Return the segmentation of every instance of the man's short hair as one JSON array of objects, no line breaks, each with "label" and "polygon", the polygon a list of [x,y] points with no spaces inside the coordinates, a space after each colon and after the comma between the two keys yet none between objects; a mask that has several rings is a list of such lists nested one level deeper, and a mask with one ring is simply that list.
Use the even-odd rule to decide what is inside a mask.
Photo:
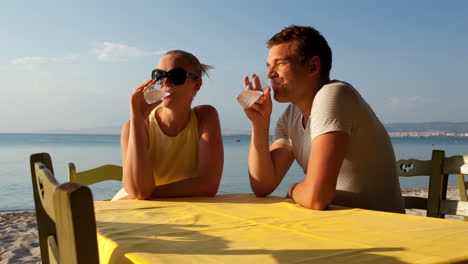
[{"label": "man's short hair", "polygon": [[332,64],[332,52],[327,42],[320,32],[314,28],[309,26],[293,25],[286,27],[267,41],[267,47],[270,48],[276,45],[294,41],[293,49],[301,63],[304,63],[314,56],[319,56],[321,65],[321,76],[325,78],[329,79],[329,76]]}]

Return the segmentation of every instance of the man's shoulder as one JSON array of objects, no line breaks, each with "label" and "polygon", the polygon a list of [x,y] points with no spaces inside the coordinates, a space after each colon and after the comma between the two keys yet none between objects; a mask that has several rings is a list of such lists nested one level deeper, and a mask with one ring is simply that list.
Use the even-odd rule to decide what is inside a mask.
[{"label": "man's shoulder", "polygon": [[323,86],[317,93],[314,100],[324,100],[329,101],[329,98],[333,98],[340,99],[340,100],[346,98],[351,98],[355,97],[358,93],[356,89],[350,84],[346,82],[335,80],[333,80]]},{"label": "man's shoulder", "polygon": [[338,80],[333,80],[323,86],[319,91],[319,93],[322,92],[338,91],[343,92],[350,91],[354,90],[354,87],[350,84],[346,82]]}]

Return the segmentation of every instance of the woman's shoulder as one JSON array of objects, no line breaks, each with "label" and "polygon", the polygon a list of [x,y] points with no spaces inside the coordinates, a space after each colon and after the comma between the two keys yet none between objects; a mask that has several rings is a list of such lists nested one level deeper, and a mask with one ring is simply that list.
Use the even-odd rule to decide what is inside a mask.
[{"label": "woman's shoulder", "polygon": [[210,105],[198,105],[200,106],[195,106],[192,110],[195,114],[199,123],[203,123],[215,121],[219,122],[218,114],[216,108]]},{"label": "woman's shoulder", "polygon": [[210,105],[198,105],[191,109],[197,114],[203,114],[207,112],[209,113],[212,112],[217,112],[216,108]]},{"label": "woman's shoulder", "polygon": [[210,105],[199,105],[192,108],[192,110],[197,116],[197,118],[204,118],[209,117],[215,115],[217,116],[217,112],[216,108]]}]

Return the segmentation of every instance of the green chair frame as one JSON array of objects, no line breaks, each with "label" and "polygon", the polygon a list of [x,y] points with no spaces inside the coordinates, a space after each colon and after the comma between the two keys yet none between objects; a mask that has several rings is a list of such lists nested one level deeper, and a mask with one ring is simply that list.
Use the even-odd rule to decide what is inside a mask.
[{"label": "green chair frame", "polygon": [[95,215],[91,190],[86,186],[76,183],[67,182],[60,185],[55,178],[50,155],[46,153],[38,153],[30,156],[30,166],[39,240],[42,264],[56,263],[79,264],[99,264],[97,239]]},{"label": "green chair frame", "polygon": [[400,177],[429,176],[428,198],[407,196],[404,197],[405,207],[407,209],[422,209],[427,211],[426,215],[430,217],[444,218],[446,214],[455,215],[468,216],[468,202],[464,201],[448,200],[446,199],[448,180],[449,174],[454,174],[452,168],[455,167],[454,161],[459,161],[459,159],[445,157],[445,151],[439,150],[433,150],[431,160],[423,160],[409,159],[397,160],[396,165],[397,173]]},{"label": "green chair frame", "polygon": [[[468,155],[457,155],[455,156],[447,157],[444,162],[444,166],[443,171],[444,174],[452,174],[456,176],[459,190],[460,201],[468,201],[467,192],[468,185],[468,181],[465,181],[464,175],[468,175]],[[465,216],[463,220],[468,221],[468,216]]]},{"label": "green chair frame", "polygon": [[420,209],[427,210],[427,216],[444,218],[439,212],[440,200],[441,200],[446,198],[447,184],[447,178],[443,176],[441,172],[443,161],[445,156],[445,152],[440,150],[433,150],[431,160],[404,159],[396,161],[397,173],[400,177],[429,176],[428,198],[408,196],[404,196],[405,208],[408,209]]}]

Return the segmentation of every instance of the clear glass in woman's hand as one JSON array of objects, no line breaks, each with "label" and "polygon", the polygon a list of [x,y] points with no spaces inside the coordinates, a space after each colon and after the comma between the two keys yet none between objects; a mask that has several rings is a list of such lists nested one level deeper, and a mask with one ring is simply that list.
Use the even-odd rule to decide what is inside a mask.
[{"label": "clear glass in woman's hand", "polygon": [[[237,100],[241,106],[245,109],[247,109],[251,107],[256,101],[258,101],[263,94],[263,91],[259,90],[245,90],[241,92],[241,93],[237,98]],[[255,79],[254,77],[252,81],[250,84],[254,86],[254,88],[261,89],[266,89],[268,85],[267,82],[264,81],[257,76],[255,76],[259,79],[261,86],[262,87],[255,87]]]},{"label": "clear glass in woman's hand", "polygon": [[149,87],[144,91],[144,95],[145,101],[149,104],[153,104],[161,100],[165,97],[171,94],[169,92],[161,91],[161,84],[163,84],[159,81]]}]

